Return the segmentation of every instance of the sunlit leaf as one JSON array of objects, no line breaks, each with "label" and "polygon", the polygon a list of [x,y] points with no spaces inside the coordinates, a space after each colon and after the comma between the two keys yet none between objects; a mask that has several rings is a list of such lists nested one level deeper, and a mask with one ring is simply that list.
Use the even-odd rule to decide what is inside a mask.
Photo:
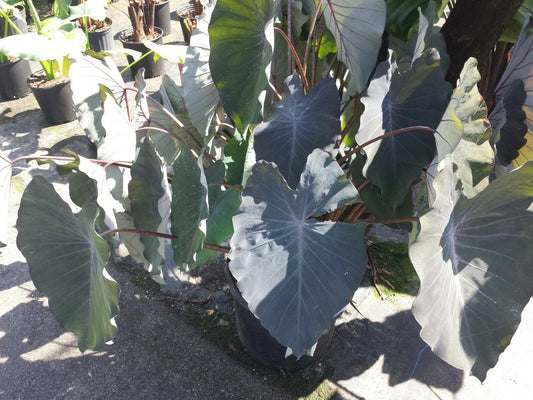
[{"label": "sunlit leaf", "polygon": [[49,297],[50,309],[61,324],[68,330],[78,335],[79,340],[78,345],[81,351],[98,347],[113,338],[116,332],[116,326],[112,318],[118,314],[119,287],[104,269],[110,254],[107,242],[94,231],[94,224],[98,214],[98,206],[89,202],[77,215],[73,215],[69,207],[57,194],[50,183],[38,175],[28,185],[22,198],[17,223],[18,232],[17,245],[29,264],[31,276],[37,289]]},{"label": "sunlit leaf", "polygon": [[192,123],[203,137],[208,137],[212,126],[212,122],[218,105],[220,101],[217,89],[212,78],[209,65],[210,48],[208,27],[216,1],[211,1],[198,18],[197,25],[192,33],[190,41],[190,46],[188,46],[182,73],[182,79],[184,99],[189,116]]},{"label": "sunlit leaf", "polygon": [[342,170],[328,154],[316,149],[308,158],[308,162],[296,190],[290,189],[274,164],[262,161],[255,165],[242,198],[242,204],[233,219],[235,232],[231,240],[230,269],[250,309],[278,342],[292,349],[293,353],[298,357],[315,344],[320,336],[331,328],[331,324],[351,298],[361,279],[365,270],[367,259],[363,238],[365,228],[364,224],[350,224],[327,222],[320,222],[310,217],[322,215],[354,200],[358,193],[345,178]]},{"label": "sunlit leaf", "polygon": [[323,4],[325,23],[336,39],[338,49],[337,56],[350,70],[354,87],[356,92],[362,92],[366,86],[368,79],[376,64],[386,17],[386,8],[384,0],[327,0]]},{"label": "sunlit leaf", "polygon": [[413,306],[414,316],[422,327],[421,336],[438,356],[455,367],[470,371],[482,381],[488,370],[495,365],[500,354],[508,344],[519,323],[522,310],[529,301],[533,293],[533,282],[530,278],[532,273],[533,241],[531,230],[533,222],[533,163],[528,163],[518,170],[496,180],[475,196],[469,199],[464,196],[455,171],[459,168],[469,168],[465,165],[459,166],[449,159],[445,159],[443,168],[433,182],[437,194],[432,210],[420,218],[420,230],[410,246],[410,257],[421,281],[420,291]]},{"label": "sunlit leaf", "polygon": [[268,83],[274,36],[273,26],[274,18],[278,14],[279,0],[218,0],[212,15],[209,30],[211,52],[209,62],[211,74],[218,90],[223,107],[235,124],[240,132],[245,132],[248,124],[260,122],[263,105],[263,100]]}]

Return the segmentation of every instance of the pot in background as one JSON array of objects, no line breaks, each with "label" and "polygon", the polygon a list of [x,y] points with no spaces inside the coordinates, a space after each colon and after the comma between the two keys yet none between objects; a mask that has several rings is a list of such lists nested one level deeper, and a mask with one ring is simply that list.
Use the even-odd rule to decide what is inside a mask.
[{"label": "pot in background", "polygon": [[0,63],[0,94],[2,99],[9,100],[20,98],[26,96],[30,90],[27,83],[27,79],[31,74],[31,68],[28,60],[18,59],[14,61],[7,61],[4,63]]},{"label": "pot in background", "polygon": [[194,7],[194,5],[190,4],[183,4],[177,11],[177,12],[181,28],[185,43],[188,45],[190,44],[190,38],[191,34],[189,30],[190,28],[187,24],[187,20],[191,21],[195,21],[196,17]]},{"label": "pot in background", "polygon": [[246,301],[240,293],[231,274],[227,265],[225,265],[224,270],[234,302],[235,310],[236,322],[238,330],[239,339],[250,356],[266,366],[274,369],[290,371],[295,371],[303,369],[317,362],[327,353],[333,337],[334,331],[334,326],[325,334],[319,338],[313,357],[305,355],[298,359],[293,355],[285,357],[287,347],[279,343],[275,338],[271,336],[268,330],[262,326],[260,322],[249,309]]},{"label": "pot in background", "polygon": [[46,120],[52,125],[56,125],[72,121],[76,119],[72,97],[72,92],[70,84],[70,80],[66,78],[56,83],[48,80],[46,85],[37,85],[30,83],[34,80],[38,80],[42,74],[41,70],[29,76],[28,81],[29,86],[45,116]]},{"label": "pot in background", "polygon": [[[26,13],[24,7],[19,8],[20,18],[14,15],[10,16],[10,19],[19,30],[23,33],[28,33],[28,29],[26,21]],[[13,28],[4,18],[0,18],[0,37],[4,36],[5,27],[7,23],[7,36],[10,36],[18,34]]]},{"label": "pot in background", "polygon": [[[152,53],[131,66],[131,71],[134,77],[141,67],[145,67],[145,78],[155,77],[164,73],[164,60],[161,58],[155,61]],[[119,38],[124,48],[135,50],[145,54],[150,51],[142,42],[132,42],[127,39],[133,35],[133,29],[130,28],[125,30],[120,33]],[[162,44],[163,34],[162,28],[154,27],[155,32],[158,32],[159,36],[151,41],[157,44]],[[135,61],[133,57],[127,56],[128,63],[130,64]]]},{"label": "pot in background", "polygon": [[157,3],[156,2],[155,7],[154,24],[162,29],[164,37],[165,36],[169,35],[171,32],[170,5],[169,0],[165,0]]},{"label": "pot in background", "polygon": [[108,26],[98,30],[88,32],[89,45],[92,50],[96,52],[99,52],[103,50],[113,50],[113,42],[112,21],[108,18],[106,18],[106,22]]}]

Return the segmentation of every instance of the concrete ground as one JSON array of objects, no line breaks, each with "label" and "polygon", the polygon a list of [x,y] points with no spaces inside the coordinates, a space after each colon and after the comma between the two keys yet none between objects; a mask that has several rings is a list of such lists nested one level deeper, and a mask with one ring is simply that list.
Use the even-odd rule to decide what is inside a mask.
[{"label": "concrete ground", "polygon": [[[121,312],[117,320],[119,330],[114,344],[102,351],[78,352],[75,335],[64,332],[47,307],[47,300],[38,293],[31,282],[27,264],[15,245],[16,233],[14,226],[21,194],[25,186],[36,172],[19,163],[13,177],[8,221],[0,221],[9,226],[10,239],[7,247],[0,250],[0,400],[84,399],[280,399],[294,399],[299,397],[279,383],[292,378],[281,373],[258,372],[257,367],[210,340],[183,315],[144,288],[133,284],[130,271],[116,263],[108,268],[121,287]],[[443,399],[483,400],[529,399],[533,390],[533,304],[529,305],[523,313],[523,322],[495,369],[490,371],[484,384],[449,366],[434,355],[418,337],[419,327],[410,312],[411,296],[399,296],[384,301],[379,299],[371,285],[365,284],[355,293],[354,301],[361,314],[350,307],[338,321],[332,345],[320,368],[334,371],[328,382],[306,392],[314,399],[420,400]],[[0,103],[0,149],[12,158],[35,153],[43,154],[57,142],[68,137],[78,137],[77,151],[90,152],[77,121],[57,126],[48,125],[32,95],[22,99]],[[108,15],[112,18],[115,35],[128,24],[125,0],[111,4]],[[172,14],[173,34],[165,38],[165,43],[181,43],[181,34],[176,14]],[[43,167],[39,173],[48,176],[64,194],[66,188],[49,168]],[[149,80],[149,88],[157,90],[160,78]],[[177,69],[167,63],[168,72],[176,77]],[[180,1],[171,1],[171,10],[176,10]],[[125,58],[116,58],[117,65],[126,65]]]}]

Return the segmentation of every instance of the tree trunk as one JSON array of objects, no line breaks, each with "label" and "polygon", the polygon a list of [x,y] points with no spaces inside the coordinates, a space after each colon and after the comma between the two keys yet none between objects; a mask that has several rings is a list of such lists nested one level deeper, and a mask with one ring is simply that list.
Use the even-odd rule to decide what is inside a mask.
[{"label": "tree trunk", "polygon": [[465,62],[470,57],[475,57],[478,61],[478,68],[483,80],[479,85],[482,96],[489,98],[493,90],[493,85],[487,83],[496,80],[490,75],[492,54],[498,40],[501,36],[510,21],[524,0],[458,0],[442,29],[451,63],[446,79],[455,86],[457,80]]}]

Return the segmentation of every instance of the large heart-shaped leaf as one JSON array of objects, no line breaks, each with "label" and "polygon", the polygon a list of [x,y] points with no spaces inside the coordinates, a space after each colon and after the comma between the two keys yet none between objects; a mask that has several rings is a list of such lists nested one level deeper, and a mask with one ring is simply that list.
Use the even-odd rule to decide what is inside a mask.
[{"label": "large heart-shaped leaf", "polygon": [[296,190],[290,189],[274,164],[262,161],[255,165],[244,192],[241,205],[233,219],[235,231],[231,241],[230,270],[238,282],[238,286],[250,309],[277,340],[290,348],[298,358],[317,342],[318,338],[331,328],[331,324],[351,298],[364,273],[367,259],[363,237],[365,229],[364,224],[349,224],[317,221],[311,217],[324,214],[354,200],[358,193],[344,177],[342,170],[328,154],[318,149],[311,154]]},{"label": "large heart-shaped leaf", "polygon": [[211,1],[198,18],[197,25],[192,34],[185,59],[182,75],[182,79],[184,98],[190,119],[193,124],[203,137],[208,137],[216,110],[220,100],[218,92],[212,78],[209,66],[210,47],[208,30],[211,17],[216,1]]},{"label": "large heart-shaped leaf", "polygon": [[[430,49],[414,62],[412,68],[401,74],[396,64],[387,62],[380,64],[363,100],[365,110],[361,118],[361,124],[356,139],[360,145],[389,132],[418,125],[435,129],[439,123],[448,103],[451,87],[444,79],[443,72],[439,64],[439,56],[436,50]],[[365,147],[364,150],[368,158],[362,173],[373,183],[381,189],[383,196],[391,207],[398,206],[404,199],[412,182],[420,176],[422,168],[432,160],[435,154],[435,139],[429,131],[410,130],[384,139]]]},{"label": "large heart-shaped leaf", "polygon": [[218,0],[212,15],[209,27],[210,44],[211,48],[209,63],[211,74],[218,90],[223,107],[234,122],[240,132],[245,132],[248,124],[260,122],[260,118],[266,89],[268,82],[274,40],[273,21],[279,10],[279,0]]},{"label": "large heart-shaped leaf", "polygon": [[487,370],[495,365],[499,355],[508,344],[519,323],[522,310],[529,301],[533,293],[533,282],[530,278],[532,273],[533,241],[531,230],[533,223],[533,163],[528,163],[517,171],[496,180],[484,190],[471,199],[465,198],[457,184],[456,164],[444,159],[447,164],[434,180],[437,196],[432,210],[420,218],[420,232],[410,247],[410,257],[421,281],[420,291],[413,306],[413,313],[422,327],[421,336],[431,347],[435,353],[453,366],[470,371],[481,380],[485,378]]},{"label": "large heart-shaped leaf", "polygon": [[[171,194],[165,167],[156,152],[149,138],[144,138],[140,145],[137,157],[131,168],[131,179],[129,183],[130,213],[137,229],[146,231],[166,233],[170,214]],[[145,267],[152,274],[160,274],[159,268],[164,257],[164,239],[146,235],[141,235],[140,240],[144,247],[143,257],[149,262]]]},{"label": "large heart-shaped leaf", "polygon": [[353,78],[349,80],[354,86],[356,92],[362,92],[366,86],[368,79],[376,64],[386,17],[386,8],[384,0],[326,0],[323,5],[325,22],[327,27],[334,35],[338,49],[337,56],[349,69]]},{"label": "large heart-shaped leaf", "polygon": [[78,345],[81,351],[100,346],[114,337],[117,327],[112,319],[118,313],[119,287],[104,269],[110,254],[107,242],[94,231],[94,224],[98,214],[98,206],[89,202],[78,214],[74,216],[69,206],[57,195],[51,184],[38,175],[28,185],[22,197],[17,224],[18,232],[17,245],[29,264],[32,278],[37,289],[49,297],[50,308],[60,323],[68,330],[78,335],[79,339]]},{"label": "large heart-shaped leaf", "polygon": [[327,148],[331,151],[335,143],[340,137],[340,101],[335,83],[331,78],[322,79],[311,91],[308,95],[304,94],[300,78],[296,75],[292,75],[285,81],[286,91],[285,99],[275,104],[273,115],[264,123],[255,128],[254,147],[258,160],[264,160],[274,162],[291,187],[295,188],[309,156],[315,148]]},{"label": "large heart-shaped leaf", "polygon": [[180,153],[172,165],[174,172],[172,183],[171,222],[171,233],[179,239],[172,242],[175,262],[180,267],[184,267],[195,262],[196,255],[202,248],[206,233],[206,220],[208,216],[208,189],[202,165],[202,156],[196,161],[187,144],[182,141],[179,145]]},{"label": "large heart-shaped leaf", "polygon": [[0,221],[4,221],[0,223],[0,247],[3,247],[7,242],[7,233],[8,229],[7,222],[8,218],[9,200],[10,187],[12,172],[12,166],[9,159],[7,155],[0,151]]}]

